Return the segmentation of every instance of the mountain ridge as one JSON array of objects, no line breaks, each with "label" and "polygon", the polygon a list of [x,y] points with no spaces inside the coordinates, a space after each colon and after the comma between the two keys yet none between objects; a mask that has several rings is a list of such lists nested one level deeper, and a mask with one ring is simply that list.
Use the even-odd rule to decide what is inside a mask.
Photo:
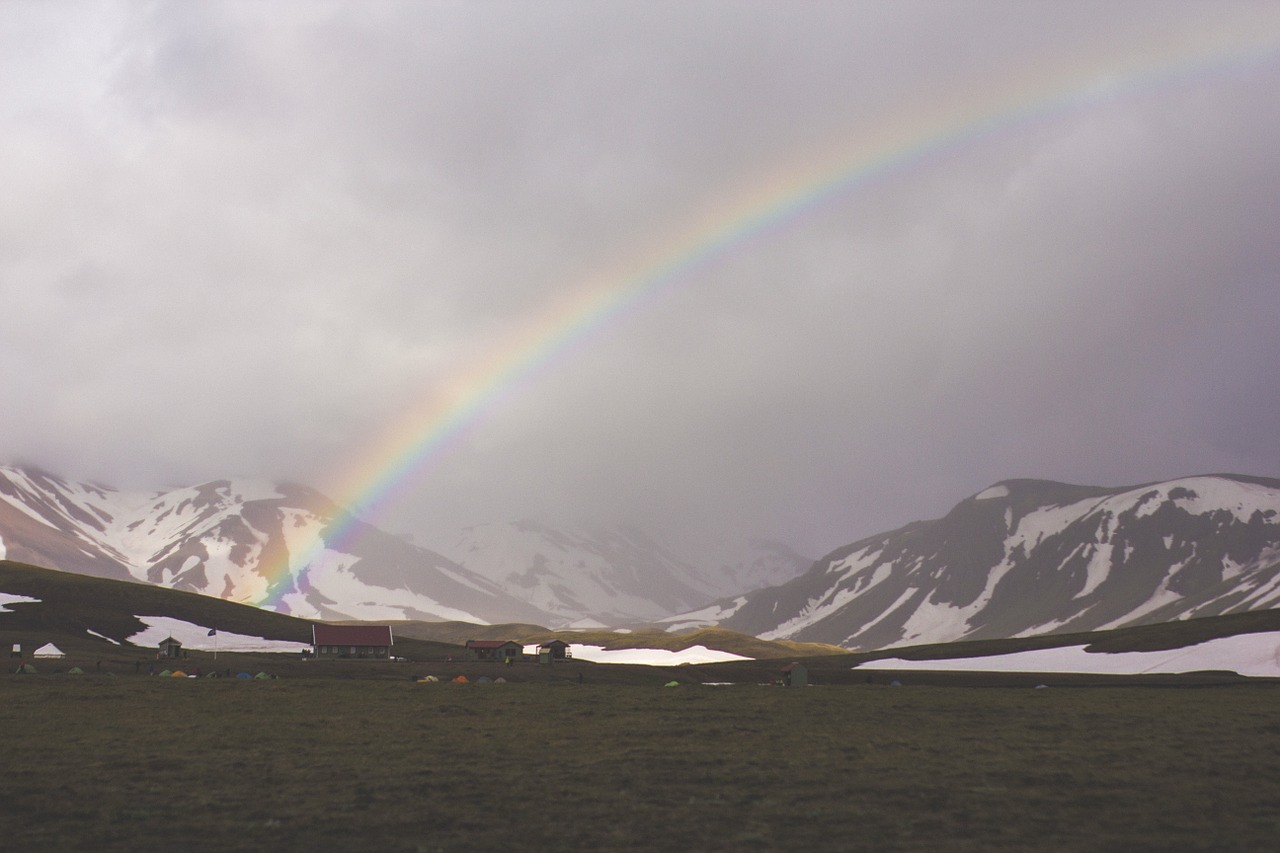
[{"label": "mountain ridge", "polygon": [[1048,480],[1014,479],[1001,481],[959,502],[942,518],[914,522],[831,551],[798,579],[667,620],[678,625],[715,624],[768,638],[825,642],[860,650],[907,644],[1090,630],[1268,608],[1280,604],[1280,480],[1242,475],[1204,475],[1116,488],[1071,485]]}]

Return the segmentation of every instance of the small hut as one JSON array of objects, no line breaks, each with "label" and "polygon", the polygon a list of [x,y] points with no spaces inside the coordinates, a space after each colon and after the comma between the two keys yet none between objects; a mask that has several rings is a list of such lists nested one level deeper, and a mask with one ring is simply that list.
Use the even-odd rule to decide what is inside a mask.
[{"label": "small hut", "polygon": [[803,687],[808,685],[807,668],[803,663],[798,662],[794,662],[789,664],[782,669],[782,685],[788,687]]},{"label": "small hut", "polygon": [[170,636],[158,643],[158,652],[157,657],[163,659],[177,659],[182,657],[182,642]]},{"label": "small hut", "polygon": [[568,650],[569,644],[564,641],[558,639],[554,639],[543,643],[538,646],[538,660],[540,664],[545,663],[552,663],[565,660],[569,655]]},{"label": "small hut", "polygon": [[13,643],[11,651],[11,658],[22,658],[22,643]]}]

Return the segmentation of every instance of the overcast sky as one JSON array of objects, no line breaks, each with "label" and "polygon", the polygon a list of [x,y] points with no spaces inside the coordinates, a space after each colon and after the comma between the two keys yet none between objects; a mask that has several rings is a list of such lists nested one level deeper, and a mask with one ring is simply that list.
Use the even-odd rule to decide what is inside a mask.
[{"label": "overcast sky", "polygon": [[1017,476],[1116,486],[1216,471],[1280,477],[1280,3],[1260,2],[883,2],[103,3],[8,0],[0,9],[0,457],[123,486],[185,485],[225,476],[288,478],[331,491],[392,425],[587,286],[631,277],[699,235],[892,154],[918,151],[732,245],[550,361],[409,480],[383,525],[429,544],[454,526],[530,517],[556,524],[627,521],[704,559],[752,535],[782,540],[814,557],[866,535],[939,514],[992,482]]}]

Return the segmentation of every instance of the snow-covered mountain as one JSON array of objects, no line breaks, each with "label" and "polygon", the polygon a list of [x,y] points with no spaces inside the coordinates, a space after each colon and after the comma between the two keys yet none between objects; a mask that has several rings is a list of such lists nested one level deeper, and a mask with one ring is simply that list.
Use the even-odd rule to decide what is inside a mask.
[{"label": "snow-covered mountain", "polygon": [[704,603],[724,594],[723,588],[700,576],[698,571],[639,531],[625,527],[585,530],[558,530],[530,521],[482,525],[466,528],[455,543],[440,550],[461,565],[555,616],[561,624],[588,625],[616,625],[653,620]]},{"label": "snow-covered mountain", "polygon": [[667,620],[674,628],[714,624],[766,638],[826,642],[861,651],[900,645],[1084,631],[1280,607],[1280,481],[1219,474],[1114,490],[1034,480],[1000,482],[960,503],[945,518],[918,522],[858,541],[819,560],[807,573],[782,585],[743,595]]},{"label": "snow-covered mountain", "polygon": [[[509,595],[497,585],[442,556],[359,522],[345,526],[339,508],[321,494],[302,485],[221,479],[193,487],[156,492],[132,492],[68,481],[33,468],[0,467],[0,557],[81,574],[146,582],[242,602],[261,604],[307,618],[402,619],[455,619],[469,621],[543,621],[547,615],[524,599]],[[349,530],[337,541],[337,527]]]},{"label": "snow-covered mountain", "polygon": [[779,544],[752,543],[742,561],[700,571],[639,531],[627,528],[561,531],[528,521],[467,528],[442,554],[358,522],[339,538],[335,530],[346,527],[341,509],[315,490],[296,484],[223,479],[192,487],[152,492],[133,492],[69,481],[37,469],[0,466],[0,557],[95,576],[140,581],[260,605],[311,618],[462,620],[472,622],[531,622],[551,627],[631,624],[651,621],[729,594],[787,580],[812,563]]}]

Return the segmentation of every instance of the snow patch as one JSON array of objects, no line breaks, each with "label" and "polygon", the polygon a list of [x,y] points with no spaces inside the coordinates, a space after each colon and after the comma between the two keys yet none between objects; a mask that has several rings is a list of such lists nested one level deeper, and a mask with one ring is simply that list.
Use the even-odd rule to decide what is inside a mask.
[{"label": "snow patch", "polygon": [[328,600],[341,603],[342,612],[350,618],[369,621],[426,617],[450,621],[464,621],[479,624],[489,624],[472,613],[445,605],[425,595],[407,590],[392,590],[367,584],[349,570],[358,560],[356,556],[329,550],[325,550],[313,558],[307,571],[307,581],[311,589]]},{"label": "snow patch", "polygon": [[975,495],[973,499],[978,501],[995,499],[1009,496],[1010,492],[1007,486],[998,483]]},{"label": "snow patch", "polygon": [[667,624],[666,631],[676,633],[688,630],[715,625],[735,614],[747,601],[747,597],[743,596],[735,599],[728,605],[713,604],[698,610],[685,613],[659,621]]},{"label": "snow patch", "polygon": [[962,608],[947,604],[935,602],[931,599],[924,602],[912,613],[903,626],[903,640],[909,642],[917,640],[922,637],[962,635],[967,632],[969,619],[975,611],[972,607]]},{"label": "snow patch", "polygon": [[122,645],[119,641],[95,631],[91,629],[86,629],[86,632],[91,635],[107,641],[112,644],[117,645]]},{"label": "snow patch", "polygon": [[629,664],[655,666],[666,666],[686,664],[716,663],[752,659],[737,654],[711,649],[701,645],[697,645],[678,651],[642,648],[606,650],[602,646],[582,644],[570,644],[569,650],[573,658],[603,664]]},{"label": "snow patch", "polygon": [[1087,551],[1088,561],[1086,568],[1087,575],[1085,585],[1072,599],[1080,599],[1090,594],[1108,578],[1111,568],[1110,547],[1099,547],[1091,542],[1080,546]]},{"label": "snow patch", "polygon": [[12,612],[4,605],[20,603],[39,603],[40,599],[21,595],[5,593],[0,592],[0,612]]},{"label": "snow patch", "polygon": [[135,617],[149,627],[129,637],[127,641],[135,646],[154,647],[170,636],[182,643],[184,648],[192,650],[235,652],[272,652],[297,653],[311,649],[310,643],[266,639],[261,637],[220,631],[214,636],[209,636],[210,626],[199,625],[171,617],[139,615]]},{"label": "snow patch", "polygon": [[891,658],[866,662],[855,668],[862,670],[941,670],[1007,672],[1042,672],[1131,675],[1156,673],[1169,674],[1209,670],[1232,671],[1245,676],[1280,677],[1280,632],[1265,632],[1220,638],[1181,648],[1148,652],[1103,653],[1085,651],[1084,645],[1025,651],[985,657],[920,661]]}]

